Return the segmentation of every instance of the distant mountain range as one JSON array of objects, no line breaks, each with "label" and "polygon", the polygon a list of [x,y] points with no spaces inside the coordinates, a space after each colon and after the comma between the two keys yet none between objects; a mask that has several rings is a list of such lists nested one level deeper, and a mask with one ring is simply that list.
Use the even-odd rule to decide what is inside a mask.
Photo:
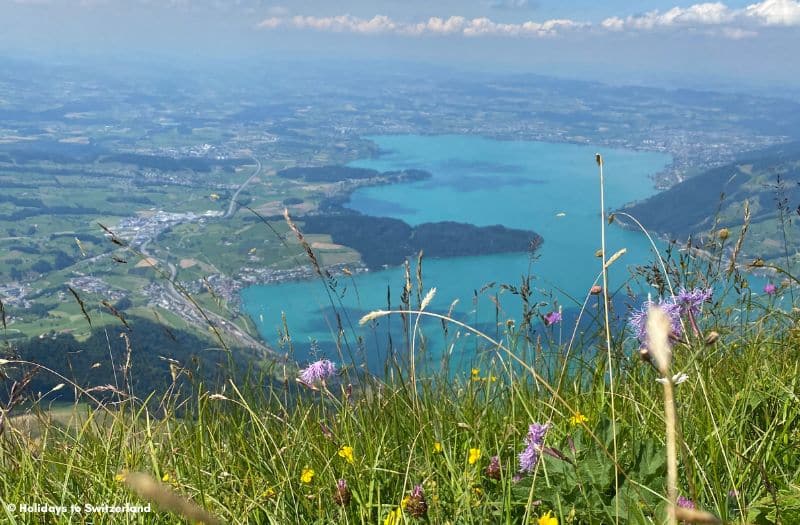
[{"label": "distant mountain range", "polygon": [[707,171],[677,184],[669,189],[643,201],[630,204],[621,210],[635,217],[649,230],[677,240],[685,240],[690,236],[699,237],[727,227],[733,236],[737,234],[743,223],[745,201],[750,205],[751,222],[744,250],[747,255],[769,260],[784,257],[784,229],[780,218],[783,214],[789,255],[796,253],[800,247],[800,142],[791,142],[743,155],[733,163]]}]

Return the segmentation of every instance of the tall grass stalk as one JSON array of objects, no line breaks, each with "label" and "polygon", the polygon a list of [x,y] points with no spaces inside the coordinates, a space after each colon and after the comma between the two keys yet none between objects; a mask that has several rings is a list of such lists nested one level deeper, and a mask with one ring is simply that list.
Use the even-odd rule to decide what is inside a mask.
[{"label": "tall grass stalk", "polygon": [[[605,197],[604,162],[602,156],[597,152],[596,159],[599,169],[601,232],[601,250],[602,272],[604,307],[604,318],[607,358],[610,398],[611,420],[613,440],[613,452],[615,464],[618,460],[618,451],[616,427],[616,412],[615,389],[613,369],[613,361],[611,341],[611,331],[609,309],[608,274],[608,266],[606,262],[606,218]],[[615,498],[615,523],[619,523],[619,500]],[[619,472],[615,469],[614,473],[615,487],[615,492],[619,492]]]}]

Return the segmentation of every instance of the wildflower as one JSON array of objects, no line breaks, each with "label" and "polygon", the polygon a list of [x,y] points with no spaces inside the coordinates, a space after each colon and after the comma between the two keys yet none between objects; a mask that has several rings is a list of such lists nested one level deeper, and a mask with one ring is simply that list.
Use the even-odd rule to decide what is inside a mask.
[{"label": "wildflower", "polygon": [[585,423],[589,420],[586,416],[579,412],[577,412],[572,416],[571,416],[569,421],[572,426],[577,426]]},{"label": "wildflower", "polygon": [[345,459],[348,463],[353,464],[354,462],[354,457],[353,448],[349,446],[345,445],[339,449],[337,455]]},{"label": "wildflower", "polygon": [[710,301],[714,290],[711,288],[704,289],[698,288],[688,291],[684,288],[681,288],[675,298],[675,303],[681,306],[684,312],[697,316],[700,312],[703,304]]},{"label": "wildflower", "polygon": [[629,319],[629,323],[639,341],[642,348],[646,348],[648,338],[646,330],[648,313],[651,306],[657,306],[666,314],[670,321],[672,335],[679,338],[682,334],[681,317],[681,306],[671,301],[665,301],[661,298],[657,304],[649,300],[644,303],[641,309],[633,313]]},{"label": "wildflower", "polygon": [[115,481],[120,483],[124,482],[127,476],[127,470],[123,470],[115,475]]},{"label": "wildflower", "polygon": [[336,372],[336,365],[329,360],[325,359],[314,362],[300,372],[299,379],[303,382],[310,385],[319,382],[324,382]]},{"label": "wildflower", "polygon": [[433,448],[433,453],[436,454],[442,453],[443,449],[442,444],[438,441],[434,443]]},{"label": "wildflower", "polygon": [[167,483],[170,481],[170,477],[168,473],[164,473],[161,479],[162,482]]},{"label": "wildflower", "polygon": [[485,473],[488,478],[496,480],[499,480],[501,476],[501,466],[499,458],[500,457],[495,455],[491,457],[489,465],[485,468]]},{"label": "wildflower", "polygon": [[400,525],[402,522],[402,508],[398,507],[389,513],[384,521],[383,525]]},{"label": "wildflower", "polygon": [[479,507],[484,493],[482,488],[476,486],[471,489],[472,497],[472,507]]},{"label": "wildflower", "polygon": [[739,497],[739,492],[735,489],[731,489],[728,493],[728,497],[732,499],[735,499]]},{"label": "wildflower", "polygon": [[718,237],[722,240],[726,240],[729,236],[730,232],[727,228],[721,228],[717,233]]},{"label": "wildflower", "polygon": [[543,317],[545,325],[548,326],[558,323],[562,321],[562,314],[557,311],[551,311]]},{"label": "wildflower", "polygon": [[351,499],[351,493],[347,484],[346,480],[342,479],[338,479],[336,486],[336,490],[334,494],[333,499],[336,504],[340,506],[344,506],[348,505]]},{"label": "wildflower", "polygon": [[537,525],[558,525],[558,521],[557,517],[552,515],[552,511],[548,511],[548,512],[540,517],[537,521]]},{"label": "wildflower", "polygon": [[471,465],[475,464],[480,458],[481,456],[481,450],[478,448],[470,448],[468,458],[468,463]]},{"label": "wildflower", "polygon": [[593,295],[598,295],[602,293],[602,287],[598,285],[593,285],[590,289],[590,294]]},{"label": "wildflower", "polygon": [[679,496],[677,499],[677,506],[683,508],[688,509],[692,509],[692,510],[696,509],[696,504],[691,500],[683,496]]},{"label": "wildflower", "polygon": [[529,426],[529,431],[525,439],[526,449],[518,455],[520,471],[530,473],[537,463],[547,430],[550,428],[550,424],[542,424],[534,423]]},{"label": "wildflower", "polygon": [[314,470],[308,467],[304,467],[301,472],[300,481],[307,484],[311,483],[315,474]]},{"label": "wildflower", "polygon": [[480,369],[478,368],[472,368],[471,371],[471,377],[473,381],[479,381],[480,379]]},{"label": "wildflower", "polygon": [[262,493],[262,497],[265,499],[269,499],[273,498],[276,494],[276,492],[274,488],[273,487],[269,487]]},{"label": "wildflower", "polygon": [[777,287],[772,283],[767,283],[764,287],[763,291],[768,295],[773,295],[777,292]]},{"label": "wildflower", "polygon": [[423,517],[427,514],[428,508],[423,489],[421,485],[416,485],[412,490],[411,495],[405,499],[405,511],[415,518],[419,518]]},{"label": "wildflower", "polygon": [[[678,385],[684,382],[688,379],[688,375],[684,373],[677,373],[672,378],[672,382],[674,385]],[[663,384],[667,384],[667,378],[657,378],[656,381]]]}]

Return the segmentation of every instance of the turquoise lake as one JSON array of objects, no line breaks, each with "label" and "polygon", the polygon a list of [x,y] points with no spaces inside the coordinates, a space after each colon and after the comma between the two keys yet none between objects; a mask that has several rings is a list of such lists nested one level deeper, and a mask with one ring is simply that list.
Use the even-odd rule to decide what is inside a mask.
[{"label": "turquoise lake", "polygon": [[[424,287],[438,289],[429,310],[445,314],[454,300],[460,300],[455,310],[459,318],[492,330],[496,327],[495,306],[489,297],[500,292],[498,284],[519,285],[522,274],[534,274],[535,300],[547,302],[550,309],[579,307],[602,268],[595,253],[600,247],[599,179],[594,153],[601,152],[605,160],[606,206],[609,210],[656,193],[650,176],[669,165],[671,156],[659,153],[618,150],[568,144],[495,140],[471,136],[426,136],[407,135],[370,137],[382,150],[377,158],[357,160],[350,165],[386,171],[413,168],[430,171],[434,178],[418,182],[362,188],[353,193],[349,206],[365,214],[399,218],[411,224],[448,220],[484,225],[500,224],[509,227],[533,230],[543,236],[544,242],[534,258],[525,253],[424,260]],[[250,315],[265,340],[275,347],[283,311],[294,342],[295,356],[301,363],[320,354],[335,358],[334,339],[336,319],[323,283],[319,280],[250,287],[241,292],[244,311]],[[387,322],[398,328],[401,319],[381,320],[376,331],[356,325],[363,313],[387,307],[387,286],[394,307],[398,306],[404,280],[402,267],[339,278],[336,302],[351,346],[357,333],[367,340],[364,358],[372,369],[381,363],[378,340],[385,340]],[[645,235],[612,225],[607,228],[607,254],[626,248],[626,254],[610,268],[611,289],[622,285],[632,266],[653,261],[653,251]],[[501,294],[502,320],[520,317],[519,299],[506,292]],[[474,354],[474,342],[453,348],[461,362],[469,362]],[[441,356],[441,349],[431,347],[428,358],[435,364]],[[425,331],[441,331],[441,324],[426,322]],[[497,283],[476,296],[485,285]]]}]

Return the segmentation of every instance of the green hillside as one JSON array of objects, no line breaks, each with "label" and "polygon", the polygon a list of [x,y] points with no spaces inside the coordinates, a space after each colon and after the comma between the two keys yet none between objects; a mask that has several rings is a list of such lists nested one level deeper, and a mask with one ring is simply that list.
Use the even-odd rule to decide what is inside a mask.
[{"label": "green hillside", "polygon": [[800,142],[793,142],[744,155],[734,163],[710,170],[682,182],[646,200],[632,204],[621,210],[638,219],[648,230],[682,241],[691,236],[700,237],[726,227],[735,241],[743,223],[745,203],[749,204],[751,220],[743,251],[746,256],[785,261],[786,254],[795,254],[800,246],[800,233],[795,215],[800,201]]}]

